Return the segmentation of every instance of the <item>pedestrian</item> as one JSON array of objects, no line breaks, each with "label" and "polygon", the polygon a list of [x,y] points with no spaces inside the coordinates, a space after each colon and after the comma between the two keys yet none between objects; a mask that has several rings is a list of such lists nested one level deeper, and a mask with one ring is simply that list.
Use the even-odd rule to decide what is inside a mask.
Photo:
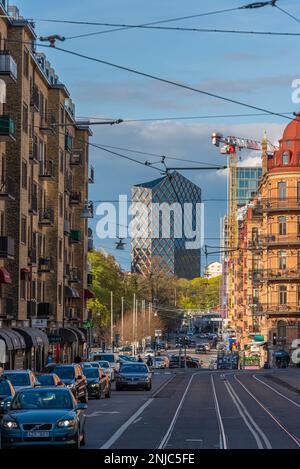
[{"label": "pedestrian", "polygon": [[47,364],[52,364],[53,362],[53,354],[54,353],[50,352],[48,354],[47,360]]},{"label": "pedestrian", "polygon": [[149,354],[147,360],[147,365],[148,367],[152,367],[153,365],[153,361],[151,356]]},{"label": "pedestrian", "polygon": [[142,355],[138,355],[138,362],[143,362],[143,360],[141,356]]}]

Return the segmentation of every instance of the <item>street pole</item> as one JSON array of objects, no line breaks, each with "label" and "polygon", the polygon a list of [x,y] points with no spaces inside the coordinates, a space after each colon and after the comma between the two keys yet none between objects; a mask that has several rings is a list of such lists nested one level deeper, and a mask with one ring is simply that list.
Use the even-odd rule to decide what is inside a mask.
[{"label": "street pole", "polygon": [[123,346],[124,334],[124,297],[122,297],[121,300],[121,343]]},{"label": "street pole", "polygon": [[133,298],[133,302],[132,319],[132,339],[133,355],[135,354],[135,347],[134,343],[135,335],[135,315],[136,299],[136,295],[134,292]]},{"label": "street pole", "polygon": [[151,333],[151,313],[152,303],[149,303],[148,308],[148,330],[149,334],[148,334],[150,337]]},{"label": "street pole", "polygon": [[135,342],[137,346],[138,343],[138,300],[136,300],[135,317]]},{"label": "street pole", "polygon": [[112,351],[114,351],[113,334],[113,293],[111,290],[110,294],[111,292],[111,343]]}]

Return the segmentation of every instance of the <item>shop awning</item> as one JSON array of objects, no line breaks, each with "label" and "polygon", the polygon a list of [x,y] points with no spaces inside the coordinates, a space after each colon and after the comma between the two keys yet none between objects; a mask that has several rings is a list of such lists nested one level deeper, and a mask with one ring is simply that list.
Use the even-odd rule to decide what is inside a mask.
[{"label": "shop awning", "polygon": [[84,292],[84,298],[87,299],[95,298],[96,297],[95,293],[91,290],[89,289],[85,289]]},{"label": "shop awning", "polygon": [[40,329],[34,328],[15,328],[13,329],[22,335],[24,339],[26,344],[26,348],[42,346],[47,347],[49,346],[49,343],[47,335],[42,331]]},{"label": "shop awning", "polygon": [[65,287],[65,297],[68,298],[78,299],[80,298],[80,294],[78,290],[77,289],[66,286]]},{"label": "shop awning", "polygon": [[0,329],[0,337],[6,344],[6,346],[9,351],[16,350],[21,350],[26,348],[26,344],[22,335],[18,333],[18,332],[11,329]]},{"label": "shop awning", "polygon": [[87,329],[82,327],[79,327],[81,328],[77,328],[84,334],[85,337],[85,341],[87,341],[87,340],[88,334],[87,336],[88,332]]},{"label": "shop awning", "polygon": [[30,269],[26,267],[27,268],[21,268],[20,274],[21,278],[21,280],[23,280],[30,281],[31,279],[31,271]]},{"label": "shop awning", "polygon": [[0,283],[5,284],[11,284],[12,282],[11,275],[8,271],[8,270],[3,267],[1,267],[0,270]]},{"label": "shop awning", "polygon": [[72,327],[70,327],[68,328],[75,332],[76,336],[77,334],[78,340],[81,344],[82,343],[86,342],[86,338],[84,333],[78,328]]},{"label": "shop awning", "polygon": [[64,342],[70,342],[68,343],[78,342],[78,337],[74,330],[68,327],[64,327],[66,328],[60,328],[59,330],[59,334],[63,339]]}]

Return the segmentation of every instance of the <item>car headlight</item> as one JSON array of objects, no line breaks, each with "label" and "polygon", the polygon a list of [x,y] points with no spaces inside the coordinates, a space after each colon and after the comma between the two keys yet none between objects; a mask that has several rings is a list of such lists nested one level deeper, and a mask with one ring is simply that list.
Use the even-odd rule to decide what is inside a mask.
[{"label": "car headlight", "polygon": [[91,388],[95,388],[99,385],[96,383],[92,384],[90,386]]},{"label": "car headlight", "polygon": [[74,419],[65,419],[57,422],[57,426],[60,428],[67,428],[74,427],[76,423]]},{"label": "car headlight", "polygon": [[18,423],[14,420],[3,420],[2,424],[4,428],[9,429],[14,429],[19,428],[19,427]]}]

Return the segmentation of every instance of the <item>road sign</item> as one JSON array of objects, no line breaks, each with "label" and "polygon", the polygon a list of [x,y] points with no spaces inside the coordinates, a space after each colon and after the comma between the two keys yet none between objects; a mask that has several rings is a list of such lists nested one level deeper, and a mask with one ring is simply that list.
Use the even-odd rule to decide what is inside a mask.
[{"label": "road sign", "polygon": [[162,331],[160,330],[155,330],[155,337],[160,337],[162,335]]},{"label": "road sign", "polygon": [[92,322],[91,321],[88,321],[84,322],[84,327],[89,328],[93,327],[92,326]]},{"label": "road sign", "polygon": [[43,328],[47,327],[47,319],[43,319],[33,318],[31,320],[32,327]]}]

